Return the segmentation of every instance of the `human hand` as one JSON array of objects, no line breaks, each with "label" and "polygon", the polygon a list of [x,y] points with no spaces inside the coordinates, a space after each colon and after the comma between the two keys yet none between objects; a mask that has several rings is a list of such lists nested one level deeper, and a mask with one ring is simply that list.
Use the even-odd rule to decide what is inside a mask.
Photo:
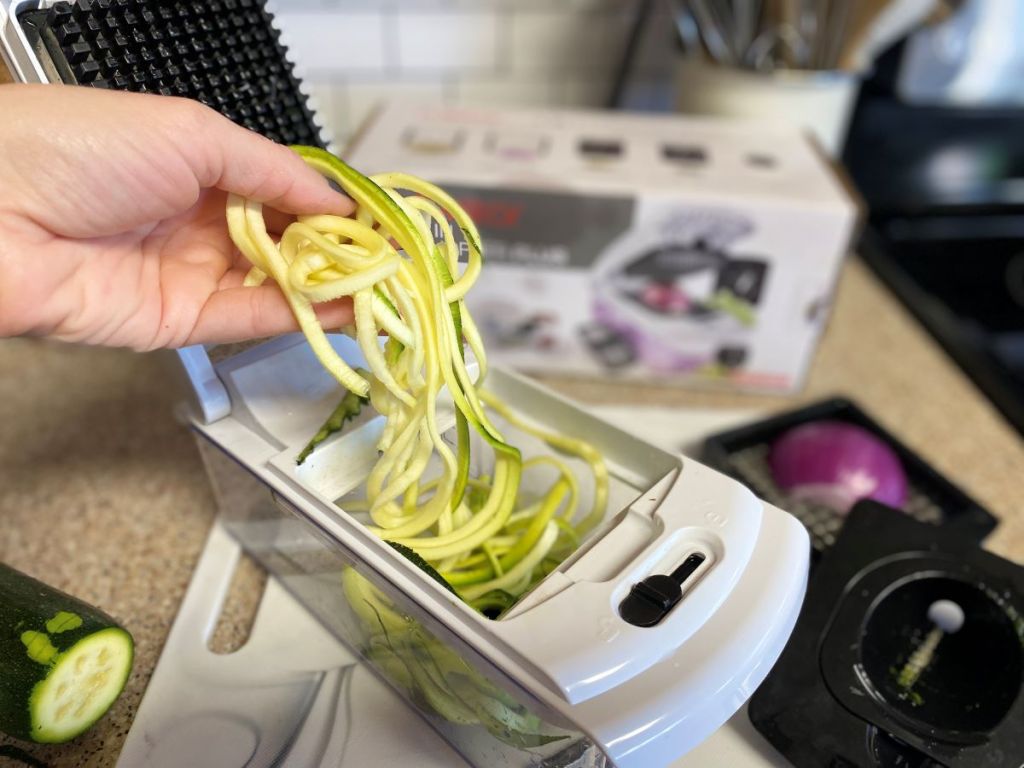
[{"label": "human hand", "polygon": [[[225,199],[228,191],[266,203],[269,229],[280,232],[294,214],[349,213],[353,205],[291,151],[241,127],[196,102],[177,98],[110,92],[71,86],[0,85],[0,286],[0,336],[39,335],[69,341],[146,350],[263,337],[297,329],[290,308],[276,285],[241,288],[249,264],[230,243],[225,222]],[[352,322],[351,304],[345,299],[316,306],[325,328],[336,328]]]}]

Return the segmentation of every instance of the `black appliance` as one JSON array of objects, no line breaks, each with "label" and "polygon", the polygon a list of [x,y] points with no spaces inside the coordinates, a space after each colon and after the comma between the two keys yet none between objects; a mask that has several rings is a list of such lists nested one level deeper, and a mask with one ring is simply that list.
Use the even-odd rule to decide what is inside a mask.
[{"label": "black appliance", "polygon": [[852,121],[843,160],[870,210],[859,252],[868,263],[1020,432],[1024,433],[1024,139],[1024,108],[988,108],[907,105],[898,100],[893,84],[901,53],[898,46],[881,59],[875,76],[865,83]]}]

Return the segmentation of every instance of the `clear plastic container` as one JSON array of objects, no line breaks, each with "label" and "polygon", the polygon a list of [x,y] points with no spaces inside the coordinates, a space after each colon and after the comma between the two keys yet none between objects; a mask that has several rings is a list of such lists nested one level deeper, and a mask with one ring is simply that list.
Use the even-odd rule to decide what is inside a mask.
[{"label": "clear plastic container", "polygon": [[[347,545],[344,537],[322,527],[328,516],[283,498],[252,466],[251,441],[240,438],[234,447],[218,443],[217,429],[199,430],[198,442],[226,527],[242,545],[333,633],[407,701],[474,766],[610,766],[606,755],[568,718],[540,700],[409,597],[382,572]],[[234,388],[235,417],[270,443],[285,446],[266,459],[281,478],[332,503],[333,517],[360,521],[361,515],[346,512],[346,501],[363,499],[363,479],[376,458],[376,444],[384,420],[368,409],[342,432],[321,445],[301,466],[295,466],[295,455],[331,403],[317,391],[324,383],[323,373],[309,368],[309,353],[301,343],[247,364],[245,355],[221,371]],[[667,454],[641,474],[635,460],[621,467],[611,455],[608,511],[625,510],[645,490],[674,467]],[[525,459],[552,453],[543,441],[512,426],[495,414],[495,423]],[[585,461],[559,456],[578,477],[580,510],[589,510],[593,503],[594,478]],[[524,473],[520,496],[542,495],[550,485],[554,470],[540,467]],[[490,473],[493,451],[474,435],[471,478]],[[502,394],[516,398],[519,381],[498,373],[490,383]],[[358,354],[343,339],[340,343],[349,358]],[[441,406],[441,420],[452,418],[450,407]],[[618,444],[627,452],[633,441],[621,440]],[[444,437],[455,440],[451,427]]]},{"label": "clear plastic container", "polygon": [[[385,578],[294,507],[275,495],[266,484],[213,443],[201,437],[199,443],[227,528],[251,554],[329,629],[411,705],[474,766],[593,766],[597,768],[609,765],[603,753],[569,720],[542,703],[422,609]],[[385,631],[372,627],[375,619]],[[446,691],[458,694],[454,701]]]},{"label": "clear plastic container", "polygon": [[[807,535],[794,519],[760,501],[735,481],[606,423],[526,379],[496,369],[488,375],[487,386],[528,423],[588,441],[602,452],[610,476],[605,520],[562,563],[496,621],[477,612],[371,532],[357,510],[366,476],[375,462],[383,420],[368,410],[297,466],[295,458],[341,396],[301,338],[292,337],[237,351],[220,359],[184,360],[204,406],[194,424],[226,529],[326,627],[425,718],[471,765],[486,768],[529,766],[651,768],[667,765],[708,736],[739,708],[772,666],[795,622],[806,581]],[[618,610],[638,582],[656,574],[671,574],[696,553],[701,565],[685,578],[681,599],[653,626],[630,623]],[[497,426],[526,460],[551,452],[547,444],[494,416]],[[523,473],[519,499],[541,496],[549,488],[554,472],[542,464]],[[577,477],[580,510],[591,510],[594,479],[587,463],[559,455]],[[491,473],[493,454],[482,442],[472,445],[473,477]],[[442,400],[438,405],[439,429],[451,440],[455,411]],[[341,337],[333,341],[350,364],[362,362],[354,344]]]}]

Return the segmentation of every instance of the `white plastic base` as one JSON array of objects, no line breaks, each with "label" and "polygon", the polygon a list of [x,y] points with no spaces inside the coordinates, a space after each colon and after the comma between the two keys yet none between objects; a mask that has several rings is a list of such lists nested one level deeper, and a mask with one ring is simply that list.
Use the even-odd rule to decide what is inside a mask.
[{"label": "white plastic base", "polygon": [[[231,655],[215,655],[207,649],[207,640],[215,626],[239,556],[238,544],[216,523],[117,765],[121,768],[174,768],[185,765],[201,768],[268,768],[272,765],[298,768],[415,765],[425,768],[450,768],[466,764],[460,756],[389,689],[364,668],[273,579],[269,580],[247,645]],[[666,448],[689,447],[705,435],[755,418],[753,412],[603,408],[600,415],[614,423],[625,424]],[[751,727],[744,709],[671,768],[783,768],[789,764]]]}]

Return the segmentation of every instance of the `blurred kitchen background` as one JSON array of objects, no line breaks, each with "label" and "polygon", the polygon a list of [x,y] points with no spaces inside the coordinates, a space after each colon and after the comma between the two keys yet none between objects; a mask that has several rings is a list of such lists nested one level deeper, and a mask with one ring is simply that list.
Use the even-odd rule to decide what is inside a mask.
[{"label": "blurred kitchen background", "polygon": [[[483,230],[488,265],[468,300],[493,360],[525,371],[630,430],[727,472],[799,518],[809,529],[819,565],[836,550],[857,573],[873,546],[928,551],[942,540],[955,557],[985,564],[980,547],[1020,563],[1024,558],[1024,79],[1024,2],[1015,0],[279,0],[269,4],[329,144],[364,172],[402,169],[437,181],[456,195]],[[111,716],[80,741],[44,752],[48,766],[114,764],[218,511],[191,438],[173,416],[183,393],[156,355],[62,345],[37,339],[0,339],[0,510],[0,560],[44,578],[123,619],[138,641],[137,673]],[[992,697],[961,685],[981,666],[1012,686],[1023,670],[1019,644],[994,654],[984,638],[945,654],[949,676],[927,690],[954,723]],[[919,753],[936,745],[926,711],[917,710],[920,745],[858,720],[847,744],[818,744],[835,755],[874,750],[871,765],[937,765]],[[744,712],[685,763],[686,768],[789,765],[775,753],[732,759],[755,743]],[[267,577],[250,561],[219,621],[217,636],[244,645]],[[832,703],[790,719],[791,732],[761,723],[786,748],[801,748],[850,724],[852,708]],[[789,478],[769,461],[780,443],[824,425],[828,446],[811,441],[794,463],[806,469]],[[849,504],[866,496],[898,509],[884,526],[873,518],[842,548]],[[1019,707],[999,724],[1011,759],[1024,743]],[[920,638],[933,630],[904,605],[892,636]],[[778,688],[782,717],[814,699],[788,684]],[[902,538],[910,520],[921,524],[912,544]],[[889,496],[875,492],[886,478],[899,488]],[[819,592],[815,599],[832,611],[833,596]],[[827,764],[814,753],[798,765]]]},{"label": "blurred kitchen background", "polygon": [[1024,146],[1019,140],[1024,91],[1024,6],[1013,0],[910,0],[846,3],[833,0],[757,2],[570,0],[393,0],[389,2],[283,0],[274,6],[285,39],[336,147],[344,147],[378,104],[390,101],[482,106],[575,109],[614,108],[639,111],[730,115],[805,127],[850,176],[868,212],[861,254],[1013,423],[1024,430],[1024,256],[1019,245],[1024,225],[1015,212],[1024,199]]}]

